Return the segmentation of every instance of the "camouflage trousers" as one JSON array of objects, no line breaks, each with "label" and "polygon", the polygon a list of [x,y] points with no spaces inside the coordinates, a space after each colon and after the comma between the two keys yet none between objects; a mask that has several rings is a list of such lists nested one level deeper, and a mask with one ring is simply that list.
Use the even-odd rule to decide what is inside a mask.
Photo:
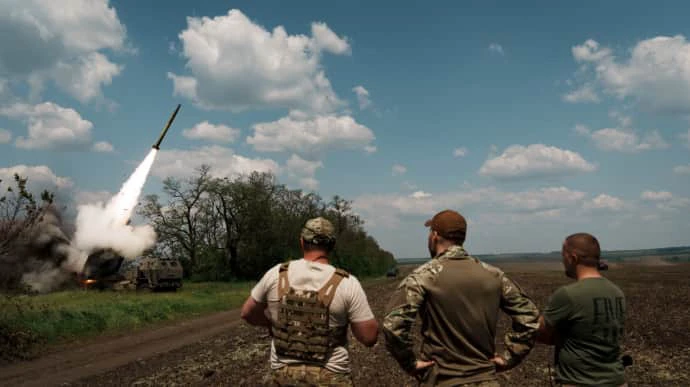
[{"label": "camouflage trousers", "polygon": [[309,365],[287,365],[279,369],[272,371],[272,386],[307,387],[327,386],[331,387],[354,386],[351,374],[337,373],[322,367]]},{"label": "camouflage trousers", "polygon": [[[435,386],[442,386],[465,387],[501,387],[501,385],[496,381],[486,381],[470,383],[460,384],[453,384],[449,381],[447,382],[451,384],[446,384],[442,382],[440,382]],[[426,385],[424,384],[420,384],[424,386]]]}]

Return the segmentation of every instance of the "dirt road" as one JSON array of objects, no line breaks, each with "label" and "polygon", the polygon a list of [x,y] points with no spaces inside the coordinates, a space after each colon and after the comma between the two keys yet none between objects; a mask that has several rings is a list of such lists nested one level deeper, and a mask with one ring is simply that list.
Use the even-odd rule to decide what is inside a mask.
[{"label": "dirt road", "polygon": [[161,328],[95,342],[76,348],[67,348],[30,362],[23,362],[0,369],[0,386],[37,386],[60,385],[103,373],[121,366],[196,343],[205,338],[223,333],[240,324],[239,310],[232,310],[193,320],[180,322]]},{"label": "dirt road", "polygon": [[[270,340],[265,330],[248,326],[239,319],[238,311],[230,311],[160,329],[108,340],[99,343],[61,351],[41,359],[0,369],[0,386],[40,385],[85,386],[264,386],[267,373]],[[607,274],[625,291],[629,304],[624,351],[633,355],[636,364],[626,372],[632,386],[690,386],[690,338],[688,334],[688,312],[682,300],[690,290],[688,280],[690,265],[656,267],[623,267]],[[414,381],[402,372],[386,351],[382,335],[374,349],[365,347],[350,339],[353,374],[356,385],[381,386],[415,386]],[[549,365],[553,355],[552,348],[538,345],[521,366],[500,376],[502,386],[549,386]],[[512,276],[532,296],[539,307],[543,306],[553,290],[569,281],[558,271],[517,272]],[[398,281],[387,280],[365,286],[374,313],[379,319],[384,316],[386,304]],[[510,320],[503,315],[498,328],[497,349],[501,349],[503,334],[510,326]]]}]

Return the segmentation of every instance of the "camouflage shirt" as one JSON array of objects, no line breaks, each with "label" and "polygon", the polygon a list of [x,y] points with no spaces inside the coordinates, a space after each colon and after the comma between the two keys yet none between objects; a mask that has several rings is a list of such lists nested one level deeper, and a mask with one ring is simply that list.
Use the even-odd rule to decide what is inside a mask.
[{"label": "camouflage shirt", "polygon": [[511,367],[519,364],[534,346],[538,325],[539,312],[533,301],[511,280],[499,269],[468,255],[462,246],[453,246],[415,270],[401,282],[392,298],[389,307],[390,313],[384,318],[383,327],[387,349],[406,372],[414,369],[417,358],[413,350],[412,327],[418,314],[422,321],[422,336],[421,359],[434,360],[436,364],[431,372],[437,380],[447,380],[456,383],[470,383],[495,379],[495,365],[489,360],[494,356],[496,326],[501,309],[512,318],[512,331],[505,335],[505,350],[502,355]]}]

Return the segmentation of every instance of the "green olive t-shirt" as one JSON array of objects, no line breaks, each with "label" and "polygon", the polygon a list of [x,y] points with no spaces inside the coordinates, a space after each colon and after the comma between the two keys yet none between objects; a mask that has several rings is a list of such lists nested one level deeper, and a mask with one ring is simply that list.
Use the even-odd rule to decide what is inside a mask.
[{"label": "green olive t-shirt", "polygon": [[565,384],[608,386],[618,386],[624,383],[624,368],[620,359],[620,342],[624,334],[625,308],[625,300],[623,292],[614,284],[605,277],[589,278],[561,287],[552,295],[544,312],[545,322],[556,330],[556,381]]}]

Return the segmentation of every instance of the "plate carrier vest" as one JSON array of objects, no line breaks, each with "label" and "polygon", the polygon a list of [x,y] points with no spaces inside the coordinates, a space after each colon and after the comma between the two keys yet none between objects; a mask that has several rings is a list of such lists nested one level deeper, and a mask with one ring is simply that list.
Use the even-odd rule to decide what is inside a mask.
[{"label": "plate carrier vest", "polygon": [[321,365],[325,365],[336,346],[344,346],[347,341],[347,326],[335,328],[329,328],[330,313],[329,308],[337,288],[343,278],[349,277],[349,273],[341,269],[337,269],[323,287],[317,291],[298,290],[290,286],[288,282],[288,270],[289,262],[281,264],[279,269],[278,290],[279,306],[277,319],[273,324],[274,346],[278,355]]}]

